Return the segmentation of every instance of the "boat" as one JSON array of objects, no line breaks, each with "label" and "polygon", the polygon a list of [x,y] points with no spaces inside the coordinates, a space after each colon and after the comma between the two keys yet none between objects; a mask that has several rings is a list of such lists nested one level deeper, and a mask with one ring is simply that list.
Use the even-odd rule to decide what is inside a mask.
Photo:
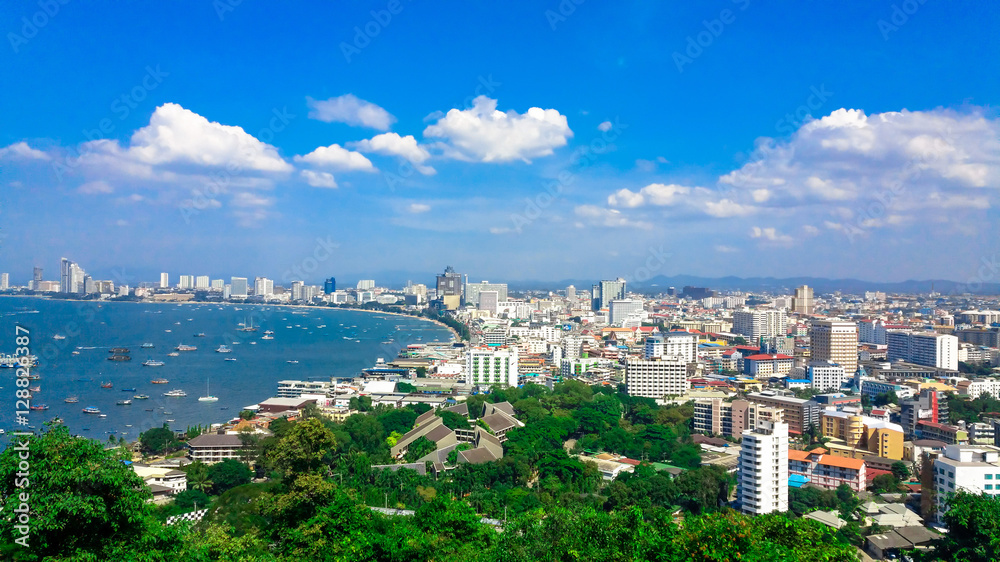
[{"label": "boat", "polygon": [[131,356],[127,355],[113,355],[109,357],[108,356],[108,360],[113,361],[129,361],[131,360]]},{"label": "boat", "polygon": [[141,346],[139,347],[146,349],[155,347],[154,346],[154,344],[149,342],[148,342],[141,344]]},{"label": "boat", "polygon": [[206,381],[206,388],[207,392],[206,396],[199,397],[198,400],[201,402],[214,402],[218,401],[218,397],[211,395],[210,390],[210,386],[208,378]]},{"label": "boat", "polygon": [[165,363],[161,361],[157,360],[149,359],[143,363],[143,366],[152,367],[156,367],[163,366]]},{"label": "boat", "polygon": [[48,406],[44,404],[41,404],[39,405],[30,406],[30,410],[46,410],[50,408]]},{"label": "boat", "polygon": [[40,386],[33,386],[28,388],[29,392],[39,392],[40,390]]},{"label": "boat", "polygon": [[228,357],[224,359],[226,360],[224,361],[236,361],[236,358]]},{"label": "boat", "polygon": [[249,324],[245,322],[239,324],[240,328],[237,328],[238,331],[247,332],[254,332],[258,330],[258,328],[253,326],[253,320],[251,316]]},{"label": "boat", "polygon": [[68,397],[63,401],[66,403],[78,403],[79,399],[74,396],[70,396],[72,397]]},{"label": "boat", "polygon": [[165,329],[166,334],[167,333],[171,333],[173,331],[169,329]]},{"label": "boat", "polygon": [[253,341],[252,341],[248,343],[250,343],[250,345],[256,345],[257,342]]},{"label": "boat", "polygon": [[185,391],[178,389],[177,389],[164,393],[164,396],[171,397],[183,397],[187,396],[186,392],[183,392]]},{"label": "boat", "polygon": [[124,391],[129,392],[135,392],[136,390],[136,388],[123,388],[120,390]]},{"label": "boat", "polygon": [[273,340],[274,338],[273,336],[269,335],[265,335],[260,339],[265,340]]},{"label": "boat", "polygon": [[233,350],[230,348],[225,345],[220,345],[215,351],[218,353],[229,353]]},{"label": "boat", "polygon": [[172,357],[176,357],[179,356],[179,353],[175,351],[176,352],[172,352],[168,353],[168,356]]},{"label": "boat", "polygon": [[149,396],[144,394],[133,395],[133,399],[138,400],[144,400],[149,399]]},{"label": "boat", "polygon": [[107,416],[107,414],[102,414],[104,413],[98,415],[100,416],[98,417],[102,418],[106,418]]},{"label": "boat", "polygon": [[197,349],[197,347],[188,345],[180,344],[175,349],[180,352],[181,351],[193,351]]},{"label": "boat", "polygon": [[56,334],[51,337],[55,340],[65,340],[66,338],[66,336],[60,334]]},{"label": "boat", "polygon": [[164,378],[158,378],[150,381],[153,384],[166,384],[170,381]]},{"label": "boat", "polygon": [[80,355],[80,352],[75,350],[71,352],[71,355]]},{"label": "boat", "polygon": [[88,407],[82,408],[82,412],[86,414],[100,414],[100,410],[96,407],[92,406]]},{"label": "boat", "polygon": [[123,347],[114,347],[109,350],[109,353],[114,354],[127,354],[131,351],[127,348]]},{"label": "boat", "polygon": [[165,421],[169,422],[173,422],[176,420],[172,419],[168,419]]},{"label": "boat", "polygon": [[264,335],[273,335],[274,333],[274,331],[272,330],[265,330],[264,333]]},{"label": "boat", "polygon": [[196,334],[195,333],[194,337],[206,337],[206,334],[202,332],[200,332]]},{"label": "boat", "polygon": [[105,383],[101,383],[101,388],[111,388],[113,387],[113,383],[109,382]]},{"label": "boat", "polygon": [[227,410],[230,408],[226,407],[221,407],[220,410]]},{"label": "boat", "polygon": [[287,360],[286,362],[290,364],[298,364],[298,361],[296,360]]},{"label": "boat", "polygon": [[128,399],[124,399],[126,400],[120,400],[116,402],[116,405],[126,406],[128,405],[132,405],[132,401]]},{"label": "boat", "polygon": [[38,380],[41,378],[40,375],[36,374],[29,374],[26,378],[29,380]]},{"label": "boat", "polygon": [[151,409],[145,409],[146,412],[150,412],[154,411],[154,410],[150,408]]}]

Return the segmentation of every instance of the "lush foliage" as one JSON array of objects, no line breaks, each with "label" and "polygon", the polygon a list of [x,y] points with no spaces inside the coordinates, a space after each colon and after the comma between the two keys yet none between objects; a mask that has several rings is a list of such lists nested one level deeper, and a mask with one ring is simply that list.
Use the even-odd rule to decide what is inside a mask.
[{"label": "lush foliage", "polygon": [[983,562],[1000,560],[1000,499],[987,495],[975,495],[960,491],[950,498],[944,519],[949,531],[938,540],[931,551],[923,554],[922,560],[948,560],[954,562]]}]

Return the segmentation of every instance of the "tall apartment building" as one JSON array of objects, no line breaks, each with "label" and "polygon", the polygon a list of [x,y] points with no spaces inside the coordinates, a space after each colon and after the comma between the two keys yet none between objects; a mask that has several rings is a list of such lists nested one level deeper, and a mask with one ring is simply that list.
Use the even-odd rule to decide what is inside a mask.
[{"label": "tall apartment building", "polygon": [[957,371],[958,367],[958,340],[956,336],[927,331],[923,332],[913,331],[890,331],[887,335],[887,360],[892,361],[900,360],[916,364]]},{"label": "tall apartment building", "polygon": [[0,276],[0,290],[7,290],[9,287],[9,273],[2,273]]},{"label": "tall apartment building", "polygon": [[679,330],[660,335],[647,337],[644,350],[644,358],[648,360],[671,357],[681,358],[685,363],[691,363],[697,361],[697,335]]},{"label": "tall apartment building", "polygon": [[788,425],[781,421],[779,414],[775,420],[759,418],[753,428],[743,431],[737,473],[737,496],[742,512],[752,514],[764,514],[774,512],[783,512],[788,510]]},{"label": "tall apartment building", "polygon": [[193,289],[194,287],[194,276],[188,275],[180,275],[178,284],[177,288],[182,290]]},{"label": "tall apartment building", "polygon": [[760,393],[749,393],[746,398],[750,402],[782,411],[782,419],[788,426],[788,433],[799,435],[812,424],[818,424],[819,406],[814,402],[787,396],[782,396],[770,391],[765,391]]},{"label": "tall apartment building", "polygon": [[273,286],[273,280],[263,277],[256,277],[254,284],[254,295],[266,297],[274,294]]},{"label": "tall apartment building", "polygon": [[626,281],[621,278],[614,280],[604,280],[593,286],[592,309],[596,311],[608,308],[612,300],[621,300],[626,298]]},{"label": "tall apartment building", "polygon": [[772,310],[768,309],[756,310],[745,309],[733,312],[733,332],[747,337],[751,344],[756,345],[760,343],[761,338],[768,338],[785,335],[787,331],[787,316],[784,309]]},{"label": "tall apartment building", "polygon": [[485,291],[495,291],[497,294],[496,302],[503,302],[508,300],[508,287],[506,283],[491,283],[485,280],[478,283],[465,283],[463,299],[464,304],[471,305],[478,308],[481,300],[481,293]]},{"label": "tall apartment building", "polygon": [[491,312],[495,315],[497,313],[499,300],[499,295],[498,291],[480,291],[478,295],[478,309]]},{"label": "tall apartment building", "polygon": [[802,287],[796,288],[792,302],[792,306],[793,312],[806,315],[809,315],[813,313],[814,306],[813,301],[813,289],[804,284]]},{"label": "tall apartment building", "polygon": [[811,361],[807,370],[807,377],[810,381],[811,388],[819,390],[840,390],[844,383],[848,382],[853,378],[853,374],[847,374],[843,367],[831,361]]},{"label": "tall apartment building", "polygon": [[626,363],[625,376],[625,382],[628,395],[639,396],[656,399],[662,399],[666,396],[679,396],[685,394],[689,388],[687,377],[687,362],[682,359],[674,357],[667,357],[660,359],[628,359]]},{"label": "tall apartment building", "polygon": [[643,301],[630,299],[613,299],[609,305],[609,324],[614,325],[620,325],[631,316],[643,312]]},{"label": "tall apartment building", "polygon": [[293,281],[291,284],[291,301],[297,301],[304,300],[304,290],[305,284],[301,281]]},{"label": "tall apartment building", "polygon": [[195,278],[195,289],[205,290],[209,289],[210,285],[210,280],[209,276],[202,275]]},{"label": "tall apartment building", "polygon": [[842,366],[846,372],[853,376],[857,369],[858,363],[858,326],[852,322],[833,320],[817,320],[812,322],[810,334],[811,359],[821,361],[832,361]]},{"label": "tall apartment building", "polygon": [[164,289],[169,288],[169,274],[166,272],[161,272],[160,277],[159,288]]},{"label": "tall apartment building", "polygon": [[324,285],[323,289],[325,294],[329,295],[333,294],[336,290],[336,281],[335,277],[330,277],[324,281]]},{"label": "tall apartment building", "polygon": [[583,341],[581,336],[575,334],[567,336],[563,340],[563,352],[562,357],[565,359],[573,359],[580,358],[582,354],[582,349]]},{"label": "tall apartment building", "polygon": [[867,320],[862,320],[858,323],[859,329],[859,342],[881,345],[887,344],[887,331],[885,322],[881,320]]},{"label": "tall apartment building", "polygon": [[935,490],[936,520],[940,523],[947,510],[947,500],[960,489],[975,494],[985,494],[996,497],[1000,494],[1000,448],[988,445],[949,445],[945,447],[944,454],[939,456],[934,460],[933,471],[933,478]]},{"label": "tall apartment building", "polygon": [[1000,347],[1000,328],[972,328],[959,330],[954,333],[961,343],[968,343],[979,346],[985,346],[995,348]]},{"label": "tall apartment building", "polygon": [[358,281],[356,288],[359,291],[369,291],[374,289],[376,285],[375,280],[369,279],[363,279]]},{"label": "tall apartment building", "polygon": [[65,258],[61,258],[60,281],[59,291],[62,293],[84,293],[86,288],[85,285],[85,279],[86,275],[85,271],[74,262]]},{"label": "tall apartment building", "polygon": [[922,421],[940,424],[948,423],[949,415],[949,410],[944,391],[937,391],[930,389],[925,389],[916,397],[910,400],[904,400],[901,404],[901,423],[906,439],[912,439],[917,433],[918,423]]},{"label": "tall apartment building", "polygon": [[478,347],[467,350],[465,375],[467,384],[502,385],[516,387],[518,383],[519,369],[518,350],[514,347],[489,348],[483,347]]},{"label": "tall apartment building", "polygon": [[231,277],[230,290],[230,298],[246,298],[248,295],[248,283],[247,278],[239,277]]}]

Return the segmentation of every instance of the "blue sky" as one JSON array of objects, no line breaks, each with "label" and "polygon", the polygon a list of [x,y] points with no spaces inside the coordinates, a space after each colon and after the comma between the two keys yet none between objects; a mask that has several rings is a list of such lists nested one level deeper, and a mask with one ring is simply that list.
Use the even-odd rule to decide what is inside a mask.
[{"label": "blue sky", "polygon": [[265,276],[279,278],[321,256],[306,280],[440,271],[447,263],[475,278],[499,280],[629,277],[657,274],[851,277],[883,281],[930,278],[970,279],[1000,248],[996,234],[1000,160],[998,12],[992,4],[928,2],[757,2],[749,0],[667,4],[575,2],[487,3],[355,2],[284,5],[211,3],[82,5],[4,4],[0,17],[6,41],[0,48],[0,215],[3,231],[0,268],[22,283],[36,264],[53,274],[61,255],[76,260],[97,278],[154,279],[154,273]]}]

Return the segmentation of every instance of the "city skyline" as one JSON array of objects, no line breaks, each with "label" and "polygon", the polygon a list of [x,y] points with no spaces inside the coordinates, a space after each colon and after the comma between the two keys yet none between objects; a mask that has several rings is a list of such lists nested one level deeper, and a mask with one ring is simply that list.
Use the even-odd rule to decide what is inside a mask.
[{"label": "city skyline", "polygon": [[[998,54],[990,42],[956,43],[954,37],[989,34],[998,16],[986,6],[950,11],[947,6],[919,4],[911,14],[871,4],[758,6],[741,0],[694,6],[616,6],[544,4],[504,7],[466,5],[446,14],[408,3],[346,7],[288,7],[279,15],[253,5],[152,8],[157,30],[138,29],[111,7],[84,11],[66,5],[35,30],[29,12],[9,18],[8,53],[0,68],[22,82],[0,101],[0,214],[4,219],[0,269],[15,276],[68,255],[104,279],[114,271],[258,272],[274,279],[322,253],[330,271],[314,277],[367,272],[436,272],[444,262],[480,278],[510,281],[614,278],[644,269],[655,275],[854,278],[878,283],[918,279],[998,281],[995,223],[1000,178],[1000,123],[994,110],[1000,77],[988,67]],[[92,41],[98,22],[111,41]],[[461,22],[488,20],[488,29],[472,29]],[[275,24],[259,42],[262,24]],[[984,280],[983,262],[995,265]]]}]

